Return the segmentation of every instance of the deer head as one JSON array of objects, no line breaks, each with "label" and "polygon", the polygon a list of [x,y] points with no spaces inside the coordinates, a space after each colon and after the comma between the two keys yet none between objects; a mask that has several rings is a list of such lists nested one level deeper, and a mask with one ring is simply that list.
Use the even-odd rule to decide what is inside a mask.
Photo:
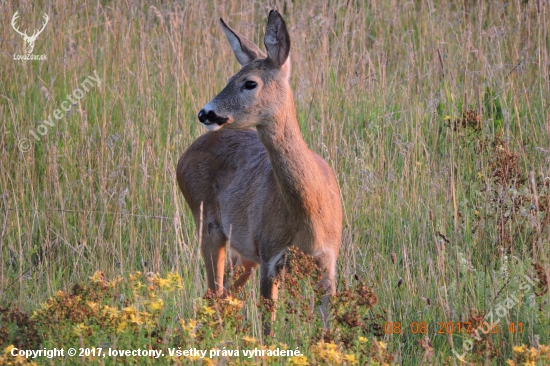
[{"label": "deer head", "polygon": [[15,31],[22,36],[26,44],[27,54],[32,54],[35,44],[35,42],[38,36],[45,28],[49,20],[48,14],[44,14],[44,18],[45,22],[43,22],[43,27],[39,30],[35,31],[31,37],[26,34],[26,30],[23,32],[19,31],[18,26],[17,28],[16,21],[18,17],[19,19],[18,11],[12,16],[12,26]]},{"label": "deer head", "polygon": [[290,38],[284,20],[278,12],[270,11],[264,41],[266,47],[267,55],[263,52],[252,42],[231,28],[220,18],[220,24],[238,61],[243,68],[227,82],[227,86],[199,112],[198,119],[210,130],[215,130],[220,128],[233,129],[241,129],[259,126],[268,121],[282,109],[289,109],[289,98],[292,94],[288,80],[290,76],[290,61],[289,57],[290,45]]}]

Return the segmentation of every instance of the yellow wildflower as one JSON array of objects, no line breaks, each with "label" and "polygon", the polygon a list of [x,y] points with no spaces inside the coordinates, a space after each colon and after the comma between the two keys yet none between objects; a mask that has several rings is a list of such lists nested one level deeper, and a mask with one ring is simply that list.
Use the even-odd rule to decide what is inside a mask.
[{"label": "yellow wildflower", "polygon": [[125,307],[123,310],[124,313],[128,316],[132,315],[130,314],[134,314],[136,313],[136,309],[133,307]]},{"label": "yellow wildflower", "polygon": [[202,365],[205,366],[214,366],[215,364],[213,360],[207,357],[206,357],[202,359]]},{"label": "yellow wildflower", "polygon": [[243,306],[242,305],[242,302],[239,300],[230,296],[229,295],[226,299],[227,303],[232,306],[239,307]]},{"label": "yellow wildflower", "polygon": [[197,321],[192,319],[187,322],[183,319],[180,319],[180,323],[183,329],[184,330],[189,332],[190,331],[194,330],[197,325]]},{"label": "yellow wildflower", "polygon": [[345,361],[351,365],[359,364],[358,363],[358,361],[354,354],[347,354],[345,355],[344,356],[344,361]]},{"label": "yellow wildflower", "polygon": [[171,282],[173,286],[177,289],[181,289],[183,288],[182,284],[182,280],[179,274],[177,273],[169,273],[167,277]]},{"label": "yellow wildflower", "polygon": [[315,358],[324,361],[328,362],[332,364],[341,362],[342,358],[341,353],[337,350],[338,346],[333,343],[326,343],[323,341],[319,341],[316,345],[312,347],[312,352]]},{"label": "yellow wildflower", "polygon": [[514,346],[513,348],[513,352],[516,353],[524,353],[525,350],[523,345],[521,346]]},{"label": "yellow wildflower", "polygon": [[537,349],[533,347],[531,347],[528,352],[527,357],[535,360],[539,358],[539,353]]},{"label": "yellow wildflower", "polygon": [[104,283],[105,279],[105,276],[103,272],[101,271],[96,271],[90,278],[93,283]]},{"label": "yellow wildflower", "polygon": [[192,338],[196,338],[196,331],[199,326],[200,326],[197,321],[192,319],[187,322],[183,319],[180,319],[180,324],[183,330],[188,333],[188,336]]},{"label": "yellow wildflower", "polygon": [[202,309],[202,311],[205,315],[210,316],[216,313],[216,311],[210,307],[206,306],[203,306]]},{"label": "yellow wildflower", "polygon": [[143,324],[143,323],[140,319],[136,314],[130,314],[130,319],[131,323],[133,323],[139,325]]},{"label": "yellow wildflower", "polygon": [[103,309],[103,315],[109,318],[109,319],[113,319],[117,317],[119,314],[118,310],[116,308],[105,305]]},{"label": "yellow wildflower", "polygon": [[115,279],[111,281],[109,281],[107,285],[108,285],[109,288],[115,288],[118,283],[123,281],[124,279],[120,276]]},{"label": "yellow wildflower", "polygon": [[306,356],[293,356],[288,359],[288,364],[291,365],[301,366],[305,366],[309,365],[309,363]]},{"label": "yellow wildflower", "polygon": [[81,323],[74,326],[73,329],[76,334],[76,335],[80,336],[86,331],[90,328],[83,323]]},{"label": "yellow wildflower", "polygon": [[135,272],[129,275],[130,282],[131,281],[136,281],[140,276],[141,278],[142,273],[140,271],[136,271],[138,272]]},{"label": "yellow wildflower", "polygon": [[368,339],[365,337],[359,336],[358,339],[360,343],[364,344],[368,342]]},{"label": "yellow wildflower", "polygon": [[125,320],[123,321],[118,325],[117,329],[117,333],[121,333],[122,332],[126,329],[128,324],[127,323]]},{"label": "yellow wildflower", "polygon": [[257,341],[257,339],[253,337],[244,336],[243,338],[242,336],[242,340],[248,345],[249,344],[255,344]]},{"label": "yellow wildflower", "polygon": [[148,309],[152,312],[159,311],[163,309],[164,304],[162,299],[158,299],[158,300],[150,302],[148,306]]},{"label": "yellow wildflower", "polygon": [[155,281],[160,288],[163,289],[171,290],[171,282],[173,282],[169,279],[162,278],[158,277]]}]

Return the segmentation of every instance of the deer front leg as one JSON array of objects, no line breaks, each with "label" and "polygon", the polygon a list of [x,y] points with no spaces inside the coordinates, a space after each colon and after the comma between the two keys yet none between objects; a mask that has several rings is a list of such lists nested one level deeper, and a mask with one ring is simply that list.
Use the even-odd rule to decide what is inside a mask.
[{"label": "deer front leg", "polygon": [[202,256],[205,264],[208,285],[208,289],[217,295],[223,295],[223,285],[226,249],[226,237],[217,225],[211,225],[203,232],[201,247]]},{"label": "deer front leg", "polygon": [[264,309],[262,316],[263,330],[264,336],[274,335],[271,330],[275,317],[275,304],[278,294],[278,285],[276,281],[276,274],[270,273],[268,263],[263,262],[260,267],[260,290],[261,300],[266,302],[266,305],[274,308],[270,309]]}]

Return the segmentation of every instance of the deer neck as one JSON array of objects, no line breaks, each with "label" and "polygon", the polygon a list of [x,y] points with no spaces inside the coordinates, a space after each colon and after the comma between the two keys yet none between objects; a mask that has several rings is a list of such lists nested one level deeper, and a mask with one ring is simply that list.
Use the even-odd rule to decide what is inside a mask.
[{"label": "deer neck", "polygon": [[280,112],[257,127],[258,136],[265,147],[267,151],[277,184],[278,189],[290,212],[295,215],[306,215],[312,212],[317,212],[322,192],[322,188],[319,168],[313,153],[309,149],[302,136],[296,116],[292,94],[290,93],[285,104],[288,108],[281,108]]}]

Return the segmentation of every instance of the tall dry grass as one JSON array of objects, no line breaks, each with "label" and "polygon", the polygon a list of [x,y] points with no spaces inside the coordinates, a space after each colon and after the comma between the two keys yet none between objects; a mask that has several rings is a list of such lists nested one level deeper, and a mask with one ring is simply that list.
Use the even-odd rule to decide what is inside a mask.
[{"label": "tall dry grass", "polygon": [[[543,281],[549,267],[548,189],[550,170],[550,34],[550,4],[546,1],[333,1],[320,4],[314,1],[196,1],[179,4],[133,0],[118,2],[50,1],[0,2],[2,60],[0,70],[0,196],[0,305],[14,303],[29,311],[49,296],[91,276],[97,268],[110,275],[135,271],[180,273],[184,281],[178,313],[192,314],[191,300],[204,295],[205,281],[193,221],[175,181],[175,166],[183,150],[204,131],[195,115],[239,68],[217,23],[220,18],[261,45],[268,10],[276,7],[284,16],[291,35],[292,83],[300,126],[309,147],[327,159],[337,174],[344,203],[344,237],[338,267],[339,279],[351,281],[355,275],[373,285],[389,322],[428,322],[436,363],[452,356],[451,347],[461,349],[462,337],[437,333],[438,323],[466,321],[476,311],[487,312],[516,290],[523,275]],[[524,322],[524,334],[502,331],[490,340],[502,355],[510,355],[512,344],[549,341],[548,295],[540,295],[533,307],[522,301],[501,322]],[[38,142],[30,134],[96,69],[103,84],[89,92]],[[15,61],[12,54],[24,54],[22,38],[13,31],[8,20],[19,9],[21,29],[38,29],[44,11],[51,19],[36,43],[34,54],[47,54],[47,61]],[[423,359],[427,350],[418,343],[422,337],[408,333],[386,335],[394,352],[405,362]],[[495,180],[497,167],[507,166],[503,151],[515,157],[518,174],[513,184]],[[467,127],[461,118],[468,109],[479,117],[479,129]],[[17,145],[22,137],[32,140],[31,151],[21,152]]]}]

